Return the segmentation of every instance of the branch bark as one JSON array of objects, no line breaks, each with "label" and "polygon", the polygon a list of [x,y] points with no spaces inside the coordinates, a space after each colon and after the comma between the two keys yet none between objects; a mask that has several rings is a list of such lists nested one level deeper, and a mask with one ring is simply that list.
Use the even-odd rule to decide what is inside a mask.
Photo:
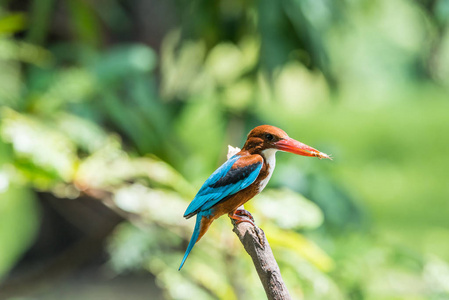
[{"label": "branch bark", "polygon": [[236,225],[233,219],[232,222],[234,226],[233,230],[239,238],[245,249],[252,259],[255,267],[266,293],[268,300],[280,300],[291,299],[287,289],[283,281],[280,271],[269,244],[262,229],[247,222],[242,222]]}]

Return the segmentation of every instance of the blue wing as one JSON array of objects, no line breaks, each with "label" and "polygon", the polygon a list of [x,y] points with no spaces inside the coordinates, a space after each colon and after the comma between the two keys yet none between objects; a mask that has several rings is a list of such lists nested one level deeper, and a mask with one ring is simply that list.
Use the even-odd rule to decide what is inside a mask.
[{"label": "blue wing", "polygon": [[259,174],[263,164],[262,160],[258,160],[251,164],[240,167],[232,167],[238,160],[242,158],[240,155],[234,155],[215,171],[206,181],[188,207],[184,215],[184,217],[188,218],[196,214],[200,211],[208,210],[225,198],[236,193],[252,184],[256,179]]}]

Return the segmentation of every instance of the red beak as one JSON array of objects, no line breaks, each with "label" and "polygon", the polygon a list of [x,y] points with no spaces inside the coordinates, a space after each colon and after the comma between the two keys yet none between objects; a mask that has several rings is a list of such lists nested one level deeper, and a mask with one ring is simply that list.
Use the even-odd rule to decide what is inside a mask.
[{"label": "red beak", "polygon": [[323,158],[332,159],[330,156],[302,143],[291,138],[285,138],[275,143],[275,147],[279,150],[288,152],[300,155],[305,156],[317,157],[321,159]]}]

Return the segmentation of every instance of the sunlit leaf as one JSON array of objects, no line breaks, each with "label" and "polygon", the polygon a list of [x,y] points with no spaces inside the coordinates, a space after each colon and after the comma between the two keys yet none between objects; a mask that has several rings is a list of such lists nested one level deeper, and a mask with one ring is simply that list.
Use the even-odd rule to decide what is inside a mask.
[{"label": "sunlit leaf", "polygon": [[271,219],[280,227],[286,229],[311,228],[315,228],[321,225],[323,221],[323,215],[319,207],[315,204],[301,195],[290,190],[286,189],[276,190],[270,189],[261,194],[253,204],[265,217]]},{"label": "sunlit leaf", "polygon": [[55,172],[63,179],[67,181],[71,179],[74,173],[74,166],[77,160],[75,152],[75,144],[63,134],[51,127],[43,121],[28,115],[23,115],[9,109],[3,109],[1,112],[3,118],[2,123],[0,128],[3,139],[11,143],[18,156],[22,156],[31,160],[34,164]]},{"label": "sunlit leaf", "polygon": [[297,233],[298,232],[283,230],[268,224],[264,225],[264,229],[267,235],[267,240],[271,243],[273,247],[283,247],[291,250],[296,252],[320,269],[324,271],[330,271],[334,267],[334,263],[332,259],[320,248],[314,243],[301,234]]}]

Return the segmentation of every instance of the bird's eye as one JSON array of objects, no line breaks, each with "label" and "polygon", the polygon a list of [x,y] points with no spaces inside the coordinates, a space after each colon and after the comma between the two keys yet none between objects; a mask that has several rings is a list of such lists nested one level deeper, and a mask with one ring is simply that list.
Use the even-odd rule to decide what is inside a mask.
[{"label": "bird's eye", "polygon": [[266,140],[271,141],[275,138],[274,137],[272,134],[265,134],[265,136]]}]

